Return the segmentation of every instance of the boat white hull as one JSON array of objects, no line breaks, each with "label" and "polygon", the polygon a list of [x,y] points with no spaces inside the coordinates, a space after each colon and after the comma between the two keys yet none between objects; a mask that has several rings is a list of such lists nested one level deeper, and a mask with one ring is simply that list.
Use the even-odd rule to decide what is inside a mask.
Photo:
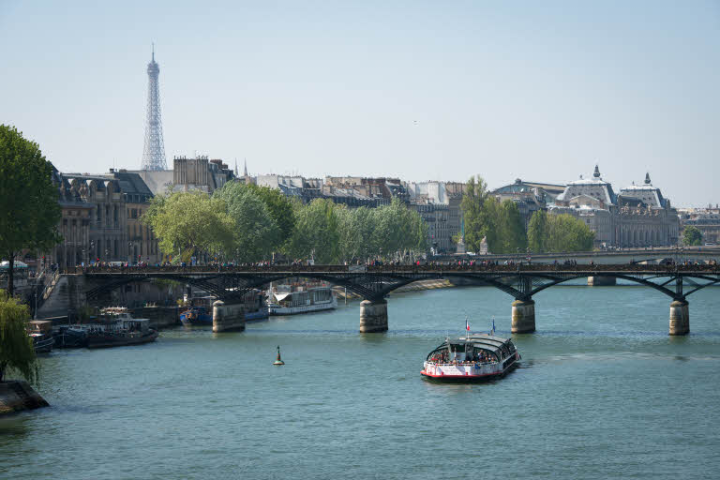
[{"label": "boat white hull", "polygon": [[333,298],[332,302],[319,303],[308,305],[304,305],[288,307],[284,307],[272,304],[268,305],[269,316],[281,316],[301,314],[335,309],[337,304],[336,300]]},{"label": "boat white hull", "polygon": [[521,356],[516,352],[514,356],[508,361],[502,363],[482,364],[478,363],[458,364],[438,364],[426,361],[424,364],[424,369],[419,373],[427,378],[445,381],[481,381],[503,376],[516,367]]}]

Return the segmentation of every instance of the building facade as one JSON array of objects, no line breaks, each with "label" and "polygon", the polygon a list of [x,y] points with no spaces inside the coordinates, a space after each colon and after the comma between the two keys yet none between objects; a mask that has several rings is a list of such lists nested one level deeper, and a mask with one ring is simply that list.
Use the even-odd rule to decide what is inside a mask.
[{"label": "building facade", "polygon": [[55,173],[54,181],[58,186],[60,203],[63,214],[59,230],[64,240],[48,253],[51,263],[64,267],[92,264],[98,262],[120,262],[133,264],[140,262],[157,263],[161,258],[157,242],[149,228],[140,222],[142,215],[149,205],[152,193],[139,175],[123,170],[112,170],[107,174],[100,175]]},{"label": "building facade", "polygon": [[556,214],[568,213],[582,220],[596,233],[595,248],[638,248],[668,246],[677,244],[679,237],[679,221],[678,214],[668,199],[664,198],[659,188],[653,186],[648,173],[642,186],[634,185],[621,189],[619,195],[615,193],[610,183],[603,180],[596,165],[592,178],[569,182],[562,194],[558,195],[549,211]]}]

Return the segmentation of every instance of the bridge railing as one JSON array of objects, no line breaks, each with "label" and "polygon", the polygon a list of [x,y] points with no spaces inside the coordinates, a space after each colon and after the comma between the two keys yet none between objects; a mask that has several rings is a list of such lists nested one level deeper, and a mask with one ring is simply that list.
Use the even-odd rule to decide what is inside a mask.
[{"label": "bridge railing", "polygon": [[592,275],[593,273],[614,272],[672,274],[677,273],[720,273],[720,265],[716,264],[649,265],[637,264],[601,265],[529,264],[525,263],[509,264],[458,264],[454,263],[442,264],[435,263],[416,265],[370,265],[360,268],[356,266],[336,265],[249,265],[239,266],[215,265],[193,266],[131,266],[127,267],[91,266],[65,269],[62,273],[79,275],[88,274],[176,274],[241,273],[296,273],[300,276],[305,273],[426,273],[449,272],[486,272],[491,273],[548,272],[585,273]]}]

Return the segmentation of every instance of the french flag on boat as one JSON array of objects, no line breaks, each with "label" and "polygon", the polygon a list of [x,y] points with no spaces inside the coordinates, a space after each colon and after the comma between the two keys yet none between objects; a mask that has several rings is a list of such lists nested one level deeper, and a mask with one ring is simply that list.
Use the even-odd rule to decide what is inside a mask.
[{"label": "french flag on boat", "polygon": [[467,317],[466,318],[466,331],[470,331],[469,321]]}]

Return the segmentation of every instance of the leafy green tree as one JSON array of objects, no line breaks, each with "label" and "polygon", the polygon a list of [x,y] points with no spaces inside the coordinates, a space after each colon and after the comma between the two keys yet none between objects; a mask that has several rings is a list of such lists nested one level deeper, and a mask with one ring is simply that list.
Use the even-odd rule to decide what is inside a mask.
[{"label": "leafy green tree", "polygon": [[502,246],[502,253],[524,253],[527,248],[527,236],[525,230],[523,218],[516,203],[511,200],[505,200],[500,205],[498,218],[499,242]]},{"label": "leafy green tree", "polygon": [[479,176],[469,178],[461,203],[465,228],[465,243],[470,251],[479,252],[482,240],[486,235],[485,220],[483,212],[485,202],[488,197],[487,183]]},{"label": "leafy green tree", "polygon": [[545,242],[546,242],[547,213],[543,210],[539,210],[534,212],[530,220],[528,227],[528,242],[530,251],[536,253],[544,253],[546,250]]},{"label": "leafy green tree", "polygon": [[561,252],[588,251],[592,250],[595,236],[595,233],[581,220],[576,218],[569,214],[562,214],[558,215],[548,215],[546,228],[547,234],[545,242],[547,252]]},{"label": "leafy green tree", "polygon": [[[271,247],[273,251],[279,251],[291,237],[295,224],[295,213],[292,202],[279,190],[264,186],[259,186],[252,184],[247,184],[244,188],[256,194],[266,205],[270,215],[279,229],[279,235],[275,244]],[[243,184],[235,183],[238,186]]]},{"label": "leafy green tree", "polygon": [[240,262],[253,262],[268,258],[277,247],[283,243],[281,230],[276,223],[270,209],[255,189],[249,188],[237,182],[227,183],[221,190],[215,192],[213,197],[224,202],[229,216],[234,221],[233,234],[233,244],[226,254]]},{"label": "leafy green tree", "polygon": [[196,191],[194,192],[176,192],[154,197],[143,219],[146,224],[150,225],[159,241],[159,247],[165,255],[179,255],[185,262],[193,255],[204,253],[215,255],[222,255],[234,250],[234,241],[235,222],[226,212],[226,204],[222,199],[209,197],[206,193]]},{"label": "leafy green tree", "polygon": [[330,200],[317,199],[307,205],[297,205],[296,210],[296,227],[289,244],[290,253],[296,258],[306,258],[314,256],[318,263],[328,263],[358,259],[363,261],[375,257],[396,258],[407,252],[426,252],[427,226],[418,213],[410,209],[398,199],[394,199],[391,204],[372,209],[364,207],[350,209],[343,205],[336,205]]},{"label": "leafy green tree", "polygon": [[338,217],[335,211],[335,206],[331,199],[316,199],[307,205],[297,205],[295,213],[295,230],[288,247],[291,254],[294,258],[314,258],[315,262],[321,264],[329,264],[339,261],[339,232]]},{"label": "leafy green tree", "polygon": [[24,250],[37,251],[48,251],[61,239],[56,229],[61,217],[61,208],[58,201],[58,191],[52,180],[52,166],[45,158],[36,143],[25,139],[15,127],[0,125],[0,257],[8,258],[8,292],[11,297],[14,293],[14,258]]},{"label": "leafy green tree", "polygon": [[694,226],[690,225],[685,227],[683,234],[683,244],[687,246],[697,246],[702,245],[702,241],[703,237],[701,231]]},{"label": "leafy green tree", "polygon": [[20,304],[19,300],[10,296],[4,291],[0,290],[0,383],[4,379],[6,374],[10,372],[17,372],[29,381],[34,382],[37,378],[36,359],[32,341],[27,332],[27,322],[30,318],[27,306]]},{"label": "leafy green tree", "polygon": [[374,215],[375,227],[373,244],[376,251],[374,255],[390,259],[395,258],[409,252],[425,252],[427,248],[427,227],[418,212],[411,210],[399,199],[395,198],[390,205],[385,205],[376,209]]},{"label": "leafy green tree", "polygon": [[370,209],[366,207],[361,207],[356,209],[342,208],[336,208],[335,212],[338,217],[339,238],[340,246],[339,245],[341,259],[348,261],[355,259],[365,259],[375,255],[376,249],[374,244],[375,240],[375,219],[376,209]]},{"label": "leafy green tree", "polygon": [[484,202],[481,212],[481,221],[482,225],[481,234],[486,240],[488,246],[488,250],[492,253],[503,253],[504,247],[501,238],[501,230],[502,226],[501,213],[501,205],[494,196],[488,196]]}]

